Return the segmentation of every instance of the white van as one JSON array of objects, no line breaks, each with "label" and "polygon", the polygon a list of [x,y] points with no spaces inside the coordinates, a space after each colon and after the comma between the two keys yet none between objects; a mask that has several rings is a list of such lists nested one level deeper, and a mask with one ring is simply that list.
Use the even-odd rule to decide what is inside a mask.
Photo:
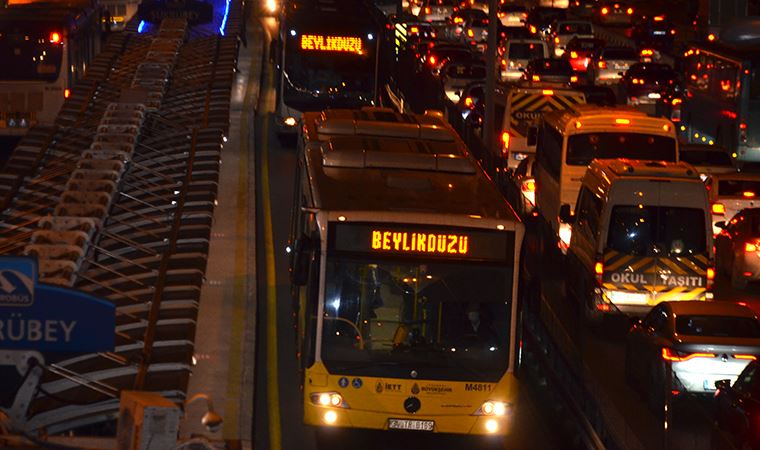
[{"label": "white van", "polygon": [[563,208],[561,220],[571,224],[572,232],[567,258],[568,290],[583,306],[587,317],[594,318],[610,313],[645,314],[661,301],[704,300],[711,298],[710,290],[714,276],[714,257],[711,216],[707,190],[694,167],[686,163],[618,159],[614,160],[594,160],[584,175],[574,213],[567,207]]}]

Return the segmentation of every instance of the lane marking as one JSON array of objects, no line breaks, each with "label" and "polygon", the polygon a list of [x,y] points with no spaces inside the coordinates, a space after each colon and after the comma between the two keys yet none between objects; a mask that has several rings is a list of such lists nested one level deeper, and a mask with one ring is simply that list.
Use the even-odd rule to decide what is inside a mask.
[{"label": "lane marking", "polygon": [[[265,252],[266,287],[267,293],[267,318],[266,322],[267,332],[267,389],[269,413],[268,417],[270,450],[281,450],[281,422],[279,398],[277,339],[277,305],[275,263],[271,206],[268,156],[269,146],[269,133],[268,120],[270,112],[261,116],[262,143],[261,154],[261,181]],[[266,69],[266,90],[271,92],[273,85],[273,76],[271,67]]]}]

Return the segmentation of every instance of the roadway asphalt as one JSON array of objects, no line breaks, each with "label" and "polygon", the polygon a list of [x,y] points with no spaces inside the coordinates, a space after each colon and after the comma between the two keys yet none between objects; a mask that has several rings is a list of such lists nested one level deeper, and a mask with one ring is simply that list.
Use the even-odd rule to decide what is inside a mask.
[{"label": "roadway asphalt", "polygon": [[[520,412],[514,434],[501,444],[476,439],[397,432],[349,432],[333,430],[324,434],[302,424],[300,376],[297,370],[295,340],[285,248],[289,230],[296,151],[292,143],[283,143],[277,138],[272,121],[275,97],[272,68],[265,57],[260,100],[256,109],[255,128],[257,231],[258,326],[254,407],[254,448],[271,450],[358,449],[467,448],[480,449],[505,448],[527,450],[561,449],[566,448],[526,388],[520,395]],[[275,20],[266,18],[260,21],[268,37],[276,32]]]}]

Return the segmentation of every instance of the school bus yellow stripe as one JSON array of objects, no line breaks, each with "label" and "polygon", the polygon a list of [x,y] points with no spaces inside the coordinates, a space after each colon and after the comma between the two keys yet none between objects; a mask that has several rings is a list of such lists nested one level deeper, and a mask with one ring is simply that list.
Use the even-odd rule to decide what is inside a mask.
[{"label": "school bus yellow stripe", "polygon": [[626,265],[636,257],[629,255],[625,255],[625,256],[617,260],[613,263],[609,265],[605,264],[605,271],[612,271],[616,270],[625,265]]}]

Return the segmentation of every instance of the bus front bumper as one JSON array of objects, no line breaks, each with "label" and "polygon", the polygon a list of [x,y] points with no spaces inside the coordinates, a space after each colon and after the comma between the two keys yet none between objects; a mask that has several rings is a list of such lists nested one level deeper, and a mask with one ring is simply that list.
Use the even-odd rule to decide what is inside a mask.
[{"label": "bus front bumper", "polygon": [[333,408],[304,404],[304,423],[310,425],[331,428],[352,428],[382,430],[408,430],[424,432],[492,436],[504,436],[510,433],[512,422],[512,412],[510,408],[504,416],[448,415],[399,414],[346,408]]}]

